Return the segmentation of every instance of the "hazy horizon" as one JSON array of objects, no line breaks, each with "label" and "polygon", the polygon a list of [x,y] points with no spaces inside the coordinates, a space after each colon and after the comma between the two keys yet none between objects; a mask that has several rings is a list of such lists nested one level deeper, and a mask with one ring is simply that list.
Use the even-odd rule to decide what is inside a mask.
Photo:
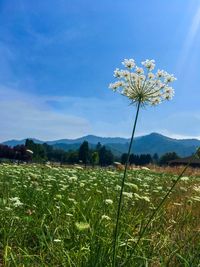
[{"label": "hazy horizon", "polygon": [[[15,138],[11,139],[0,140],[0,143],[7,142],[5,141],[10,141],[14,140],[19,141],[26,139],[35,139],[41,141],[47,142],[60,140],[64,140],[66,139],[71,140],[75,140],[83,137],[92,136],[103,138],[119,138],[130,139],[130,136],[102,136],[90,134],[85,134],[87,135],[80,136],[69,138],[66,137],[57,139],[42,139],[35,137],[31,137],[31,136],[18,139]],[[136,133],[136,137],[140,137],[152,134],[159,134],[164,136],[167,137],[174,139],[180,139],[178,140],[185,139],[196,139],[200,140],[200,138],[193,137],[189,136],[188,137],[178,136],[168,136],[164,134],[155,132],[151,132],[149,133],[137,135]]]}]

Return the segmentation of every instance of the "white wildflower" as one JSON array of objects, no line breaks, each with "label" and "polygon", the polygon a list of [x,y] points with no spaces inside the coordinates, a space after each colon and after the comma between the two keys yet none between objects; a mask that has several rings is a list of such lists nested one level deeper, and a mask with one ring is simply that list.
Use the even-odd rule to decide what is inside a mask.
[{"label": "white wildflower", "polygon": [[73,214],[69,213],[66,213],[66,216],[73,217]]},{"label": "white wildflower", "polygon": [[142,63],[144,69],[138,66],[135,66],[135,61],[130,59],[125,59],[122,64],[127,68],[123,70],[116,69],[114,72],[114,76],[118,79],[115,83],[111,83],[109,87],[111,89],[118,92],[123,95],[129,98],[132,104],[136,104],[140,103],[143,105],[151,104],[149,105],[157,105],[161,103],[165,100],[171,100],[174,95],[174,91],[172,87],[169,87],[169,84],[177,79],[171,74],[166,73],[168,72],[162,70],[158,70],[154,75],[153,71],[155,67],[155,60],[147,60]]},{"label": "white wildflower", "polygon": [[133,193],[129,192],[123,192],[123,196],[124,196],[128,198],[132,198],[133,197]]},{"label": "white wildflower", "polygon": [[135,184],[126,182],[125,185],[126,185],[131,188],[137,191],[138,190],[138,186]]},{"label": "white wildflower", "polygon": [[195,201],[200,202],[200,197],[199,196],[195,196],[190,198]]},{"label": "white wildflower", "polygon": [[23,205],[24,204],[20,201],[19,197],[12,197],[14,198],[9,198],[11,202],[14,207],[19,207]]},{"label": "white wildflower", "polygon": [[113,200],[109,199],[107,199],[104,201],[106,205],[112,205],[113,204]]},{"label": "white wildflower", "polygon": [[62,241],[59,239],[54,239],[53,241],[57,243],[60,243]]},{"label": "white wildflower", "polygon": [[129,69],[131,69],[135,67],[135,61],[132,59],[124,59],[124,62],[123,60],[122,64]]},{"label": "white wildflower", "polygon": [[90,226],[88,223],[84,222],[76,222],[75,225],[77,229],[77,230],[82,231],[87,230],[91,227]]},{"label": "white wildflower", "polygon": [[188,181],[189,179],[189,177],[185,176],[183,176],[183,178],[182,176],[180,180],[183,181]]},{"label": "white wildflower", "polygon": [[156,76],[152,73],[148,73],[148,78],[150,79],[154,79],[155,77]]},{"label": "white wildflower", "polygon": [[137,67],[136,68],[136,73],[139,74],[143,74],[144,72],[143,68]]},{"label": "white wildflower", "polygon": [[150,71],[152,71],[155,67],[155,60],[148,60],[148,59],[142,62],[143,67],[144,66]]},{"label": "white wildflower", "polygon": [[102,215],[101,219],[104,220],[110,221],[112,219],[110,217],[106,215]]},{"label": "white wildflower", "polygon": [[121,190],[121,186],[120,185],[116,185],[115,188],[118,192],[119,191]]},{"label": "white wildflower", "polygon": [[195,191],[199,193],[200,193],[200,186],[194,186],[193,189]]}]

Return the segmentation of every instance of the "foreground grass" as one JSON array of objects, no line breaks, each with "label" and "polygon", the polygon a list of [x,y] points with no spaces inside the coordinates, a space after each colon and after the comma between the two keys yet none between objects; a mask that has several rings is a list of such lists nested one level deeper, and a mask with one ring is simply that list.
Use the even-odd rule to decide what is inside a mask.
[{"label": "foreground grass", "polygon": [[[113,230],[115,225],[116,211],[122,173],[118,172],[99,169],[58,168],[45,166],[28,166],[0,165],[0,259],[0,266],[40,266],[70,266],[74,267],[85,266],[110,266],[112,257],[112,246]],[[196,266],[200,263],[199,257],[200,245],[200,177],[183,177],[164,207],[157,215],[133,254],[126,266]],[[171,174],[159,173],[138,170],[136,171],[129,171],[125,188],[122,216],[120,223],[120,234],[118,242],[118,249],[117,266],[122,265],[130,255],[139,235],[153,210],[167,191],[176,176]]]}]

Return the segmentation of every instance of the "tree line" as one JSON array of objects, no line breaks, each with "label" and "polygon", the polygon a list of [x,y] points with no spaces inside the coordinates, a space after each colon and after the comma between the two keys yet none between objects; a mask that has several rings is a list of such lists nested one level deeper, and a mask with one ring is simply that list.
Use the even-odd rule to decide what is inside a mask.
[{"label": "tree line", "polygon": [[[90,165],[94,166],[96,165],[105,166],[112,165],[114,161],[119,161],[123,164],[125,164],[127,159],[127,153],[122,154],[120,158],[116,156],[105,146],[98,143],[95,148],[91,148],[86,140],[80,146],[78,150],[68,151],[64,151],[63,149],[59,149],[47,144],[48,143],[39,144],[30,139],[26,139],[25,145],[19,145],[12,147],[5,145],[0,145],[0,159],[6,159],[20,161],[26,161],[31,162],[44,163],[48,161],[53,162],[59,162],[62,164],[76,164],[81,163],[85,165]],[[153,163],[153,164],[164,165],[168,164],[169,161],[180,157],[174,152],[171,153],[167,153],[160,157],[156,153],[152,156],[149,154],[143,154],[139,155],[131,154],[129,158],[129,164],[140,165],[147,165]]]},{"label": "tree line", "polygon": [[37,144],[32,141],[34,140],[27,139],[25,143],[25,147],[30,150],[33,151],[32,160],[35,162],[47,162],[45,161],[59,162],[63,164],[76,164],[81,163],[85,165],[90,165],[94,166],[96,165],[107,166],[113,164],[115,158],[112,152],[104,146],[99,143],[98,143],[94,149],[89,148],[89,144],[86,140],[81,144],[78,150],[69,151],[65,151],[54,147],[45,143],[43,144]]}]

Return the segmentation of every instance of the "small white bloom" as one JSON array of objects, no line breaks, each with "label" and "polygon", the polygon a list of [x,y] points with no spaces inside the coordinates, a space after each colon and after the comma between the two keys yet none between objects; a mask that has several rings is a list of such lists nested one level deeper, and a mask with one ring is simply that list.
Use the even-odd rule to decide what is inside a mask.
[{"label": "small white bloom", "polygon": [[112,219],[110,217],[106,215],[102,215],[101,219],[104,220],[110,221]]},{"label": "small white bloom", "polygon": [[124,66],[130,69],[134,68],[135,66],[135,61],[132,59],[124,59],[124,61],[122,63]]},{"label": "small white bloom", "polygon": [[168,83],[170,83],[176,80],[177,79],[173,76],[175,75],[166,74],[165,78],[165,82]]},{"label": "small white bloom", "polygon": [[165,71],[161,70],[158,70],[156,74],[158,78],[161,78],[165,76]]},{"label": "small white bloom", "polygon": [[148,78],[150,79],[154,79],[155,75],[154,74],[150,72],[149,74],[148,72]]},{"label": "small white bloom", "polygon": [[116,78],[120,78],[122,75],[122,71],[118,70],[120,69],[118,67],[114,72],[114,77]]},{"label": "small white bloom", "polygon": [[158,97],[153,99],[152,99],[151,103],[153,106],[157,105],[161,103],[161,99]]},{"label": "small white bloom", "polygon": [[129,192],[123,192],[123,196],[124,196],[131,199],[133,197],[133,193]]},{"label": "small white bloom", "polygon": [[136,73],[139,74],[143,74],[144,72],[143,68],[137,67],[136,68]]},{"label": "small white bloom", "polygon": [[142,62],[142,66],[143,64],[148,70],[152,71],[155,67],[155,61],[153,60],[149,60],[147,59],[146,61]]},{"label": "small white bloom", "polygon": [[116,91],[118,88],[123,86],[123,82],[122,81],[118,81],[114,83],[111,83],[109,86],[110,90],[111,89],[114,91]]},{"label": "small white bloom", "polygon": [[62,241],[59,239],[54,239],[53,241],[57,243],[60,243]]},{"label": "small white bloom", "polygon": [[106,199],[105,202],[107,205],[112,205],[113,204],[113,200],[109,199]]},{"label": "small white bloom", "polygon": [[82,231],[90,229],[90,225],[88,223],[84,222],[76,222],[75,225],[77,229],[77,230]]}]

